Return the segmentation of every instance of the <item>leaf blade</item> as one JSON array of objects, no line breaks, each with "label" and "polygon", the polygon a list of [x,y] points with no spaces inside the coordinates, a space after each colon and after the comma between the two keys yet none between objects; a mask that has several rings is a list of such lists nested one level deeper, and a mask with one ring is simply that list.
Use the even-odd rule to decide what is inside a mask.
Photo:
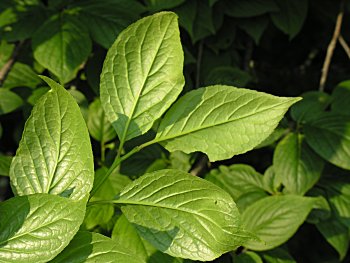
[{"label": "leaf blade", "polygon": [[79,108],[74,99],[64,88],[49,78],[42,77],[53,89],[44,95],[33,109],[31,116],[27,120],[21,141],[19,147],[11,165],[10,172],[10,176],[12,187],[17,195],[27,195],[37,193],[47,193],[65,196],[68,196],[73,199],[81,199],[85,197],[91,189],[93,181],[93,160],[91,146],[86,125]]},{"label": "leaf blade", "polygon": [[[117,39],[108,52],[103,68],[101,76],[101,101],[107,116],[116,130],[119,137],[122,141],[126,141],[139,135],[143,134],[149,130],[156,119],[160,117],[176,98],[181,91],[184,84],[184,78],[182,74],[183,54],[180,41],[177,21],[177,17],[174,13],[168,12],[162,12],[142,19],[131,25],[119,35]],[[153,95],[157,92],[157,96]]]},{"label": "leaf blade", "polygon": [[298,98],[280,98],[267,94],[245,89],[240,89],[228,86],[221,85],[217,85],[195,90],[187,93],[174,104],[165,115],[161,122],[156,135],[155,142],[159,142],[169,151],[179,150],[188,153],[199,151],[206,153],[211,161],[227,159],[236,154],[240,154],[251,150],[267,137],[274,129],[284,114],[291,105],[300,99]]},{"label": "leaf blade", "polygon": [[14,197],[0,204],[0,213],[1,217],[0,224],[0,261],[5,262],[46,262],[51,259],[64,249],[64,248],[74,236],[83,220],[85,211],[85,200],[81,201],[75,201],[65,198],[53,195],[45,194],[34,194],[34,195]]},{"label": "leaf blade", "polygon": [[116,203],[123,204],[122,210],[124,214],[137,230],[140,235],[161,251],[177,257],[205,260],[211,260],[240,245],[247,236],[242,229],[238,211],[230,196],[218,187],[206,181],[177,170],[163,170],[148,174],[136,180],[122,191]]}]

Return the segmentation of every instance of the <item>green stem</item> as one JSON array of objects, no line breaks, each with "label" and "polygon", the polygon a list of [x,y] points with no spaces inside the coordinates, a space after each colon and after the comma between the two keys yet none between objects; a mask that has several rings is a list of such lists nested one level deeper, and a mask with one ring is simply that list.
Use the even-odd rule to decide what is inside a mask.
[{"label": "green stem", "polygon": [[134,148],[129,152],[121,157],[121,152],[123,145],[123,143],[120,144],[117,156],[108,171],[103,176],[103,177],[98,183],[91,191],[89,200],[92,198],[101,187],[111,174],[117,169],[121,162],[127,159],[133,155],[134,154],[138,152],[142,149],[157,142],[158,141],[154,139],[141,145]]}]

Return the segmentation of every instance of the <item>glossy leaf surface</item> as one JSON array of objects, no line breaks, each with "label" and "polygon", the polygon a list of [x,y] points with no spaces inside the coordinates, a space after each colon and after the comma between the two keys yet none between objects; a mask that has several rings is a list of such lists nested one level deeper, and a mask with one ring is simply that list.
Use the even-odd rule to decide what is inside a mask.
[{"label": "glossy leaf surface", "polygon": [[120,140],[125,141],[145,133],[151,128],[154,121],[159,118],[178,96],[184,86],[184,79],[182,74],[183,60],[183,53],[180,42],[177,17],[174,13],[162,12],[142,19],[133,24],[123,31],[109,50],[104,64],[101,76],[101,102],[104,108],[106,115],[116,130]]},{"label": "glossy leaf surface", "polygon": [[12,163],[10,171],[10,175],[12,187],[17,195],[27,195],[37,193],[47,193],[59,195],[76,199],[81,199],[87,195],[92,188],[93,178],[93,160],[91,146],[88,133],[85,122],[77,105],[73,97],[60,85],[48,78],[42,77],[52,89],[44,95],[34,107],[31,115],[27,120],[20,144]]},{"label": "glossy leaf surface", "polygon": [[290,98],[276,97],[268,94],[245,89],[240,89],[229,86],[216,85],[195,90],[187,93],[173,105],[162,120],[158,129],[155,141],[161,143],[167,150],[171,151],[180,150],[186,153],[200,151],[206,153],[211,161],[221,160],[230,158],[234,155],[243,153],[252,149],[265,139],[275,128],[285,113],[292,104],[299,100],[298,98]]},{"label": "glossy leaf surface", "polygon": [[115,202],[122,205],[122,211],[137,230],[140,235],[161,251],[177,257],[205,260],[212,260],[224,253],[238,247],[249,236],[242,230],[239,214],[235,204],[227,193],[211,183],[199,178],[177,170],[162,170],[142,176],[128,186],[120,193],[120,197]]},{"label": "glossy leaf surface", "polygon": [[84,201],[75,201],[65,198],[53,195],[45,194],[34,194],[34,195],[15,197],[8,200],[0,204],[0,262],[29,263],[47,262],[63,250],[73,237],[77,231],[84,217],[85,209],[85,205]]}]

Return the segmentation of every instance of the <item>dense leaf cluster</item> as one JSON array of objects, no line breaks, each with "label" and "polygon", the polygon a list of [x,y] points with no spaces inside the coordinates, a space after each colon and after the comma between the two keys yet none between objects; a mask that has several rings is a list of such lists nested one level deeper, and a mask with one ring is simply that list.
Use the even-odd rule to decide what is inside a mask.
[{"label": "dense leaf cluster", "polygon": [[[350,97],[350,72],[342,66],[348,62],[340,49],[336,51],[326,92],[316,90],[323,56],[331,36],[339,5],[330,0],[204,0],[100,0],[2,0],[0,7],[0,262],[189,262],[204,261],[237,262],[347,262],[350,237],[350,117],[348,113]],[[343,27],[342,33],[346,42],[348,37],[348,27]],[[345,20],[350,7],[347,2],[343,7]],[[278,97],[260,91],[282,96],[301,96],[297,97]],[[315,24],[323,32],[315,32]]]}]

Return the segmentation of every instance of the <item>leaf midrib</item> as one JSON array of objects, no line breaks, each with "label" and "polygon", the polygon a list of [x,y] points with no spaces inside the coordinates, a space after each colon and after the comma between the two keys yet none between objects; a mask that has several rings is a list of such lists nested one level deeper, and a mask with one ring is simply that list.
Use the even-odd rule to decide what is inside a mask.
[{"label": "leaf midrib", "polygon": [[[156,137],[152,142],[152,143],[156,143],[173,139],[187,135],[191,133],[199,132],[199,131],[227,124],[231,122],[239,121],[243,119],[248,118],[252,116],[260,114],[266,111],[268,111],[274,108],[291,102],[291,100],[287,100],[289,101],[284,101],[273,106],[268,108],[266,108],[260,111],[251,113],[241,117],[239,117],[235,119],[228,120],[212,125],[203,126],[196,129],[191,130],[184,132],[180,134],[176,134],[171,136],[165,137]],[[171,127],[170,130],[172,129]]]},{"label": "leaf midrib", "polygon": [[[163,40],[170,27],[171,21],[166,26],[163,34],[161,38],[159,38],[160,40],[153,59],[152,58],[152,63],[149,68],[147,73],[144,78],[143,82],[137,94],[136,98],[137,98],[133,105],[133,106],[128,119],[125,125],[125,126],[121,140],[121,142],[125,142],[126,139],[128,134],[130,124],[133,119],[135,112],[136,109],[140,100],[141,95],[144,90],[149,74],[151,71],[155,62],[156,58],[157,57],[161,46],[162,46]],[[149,28],[153,21],[148,25],[148,29]],[[145,32],[144,37],[147,36]],[[144,40],[144,38],[142,42],[143,44]],[[115,66],[111,67],[114,68],[114,67]]]}]

